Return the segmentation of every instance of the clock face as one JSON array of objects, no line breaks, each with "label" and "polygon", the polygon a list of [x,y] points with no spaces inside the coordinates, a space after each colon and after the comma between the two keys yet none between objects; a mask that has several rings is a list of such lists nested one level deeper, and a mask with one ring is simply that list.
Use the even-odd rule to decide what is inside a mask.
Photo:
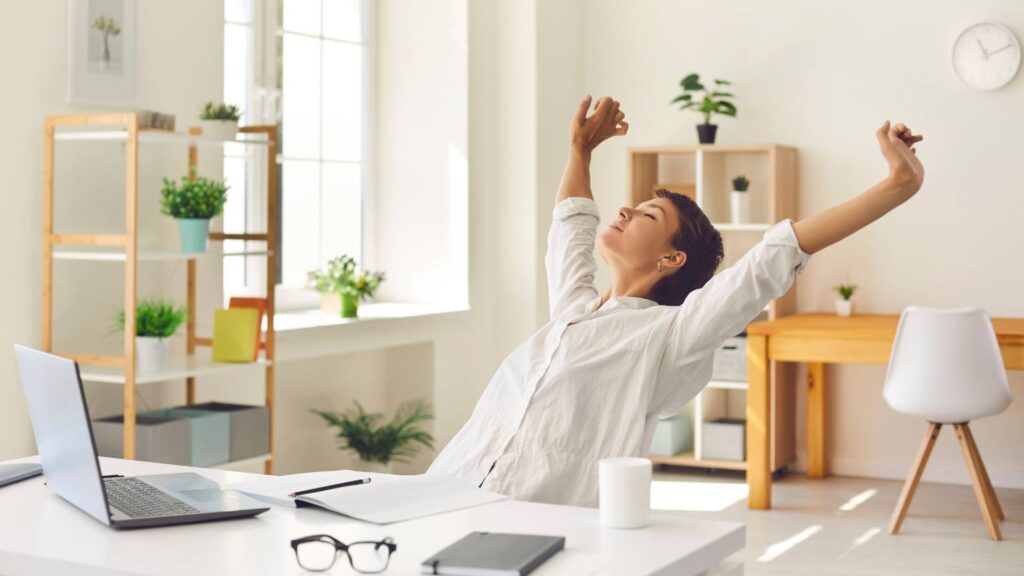
[{"label": "clock face", "polygon": [[953,48],[953,64],[955,72],[964,82],[973,87],[984,90],[994,90],[1008,83],[1016,75],[1021,63],[1021,46],[1013,32],[1004,26],[994,23],[978,23],[964,30],[957,39]]}]

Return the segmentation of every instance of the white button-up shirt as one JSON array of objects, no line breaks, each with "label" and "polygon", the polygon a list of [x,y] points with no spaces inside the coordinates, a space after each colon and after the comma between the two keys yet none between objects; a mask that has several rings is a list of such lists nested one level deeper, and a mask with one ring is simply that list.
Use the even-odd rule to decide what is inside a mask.
[{"label": "white button-up shirt", "polygon": [[704,287],[691,293],[681,306],[664,306],[639,297],[612,297],[602,306],[593,280],[596,267],[593,251],[600,217],[593,199],[571,197],[555,206],[546,257],[551,320],[509,354],[485,389],[470,418],[429,467],[428,473],[448,474],[517,499],[581,506],[596,506],[598,493],[598,460],[611,457],[646,456],[658,418],[678,413],[711,379],[713,354],[725,339],[742,332],[770,301],[784,294],[810,257],[799,248],[790,220],[769,228],[763,240],[732,266],[714,276]]}]

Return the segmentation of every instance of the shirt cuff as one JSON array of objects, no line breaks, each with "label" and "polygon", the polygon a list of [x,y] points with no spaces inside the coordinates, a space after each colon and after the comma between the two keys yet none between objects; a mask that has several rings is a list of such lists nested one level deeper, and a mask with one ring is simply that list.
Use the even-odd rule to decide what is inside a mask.
[{"label": "shirt cuff", "polygon": [[595,201],[591,198],[579,197],[568,197],[555,206],[553,213],[553,220],[557,221],[561,221],[577,214],[585,214],[590,215],[596,218],[600,221],[600,215]]},{"label": "shirt cuff", "polygon": [[793,229],[792,220],[788,219],[776,223],[765,232],[764,241],[767,245],[786,246],[794,249],[797,259],[794,269],[797,274],[801,273],[811,257],[800,248],[797,237]]}]

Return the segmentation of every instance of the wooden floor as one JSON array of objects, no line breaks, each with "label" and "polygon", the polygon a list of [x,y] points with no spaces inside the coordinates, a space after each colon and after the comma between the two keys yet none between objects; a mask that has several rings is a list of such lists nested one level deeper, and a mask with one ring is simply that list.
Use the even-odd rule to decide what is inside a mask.
[{"label": "wooden floor", "polygon": [[893,536],[886,531],[903,483],[896,481],[833,477],[825,480],[809,480],[801,475],[787,475],[773,483],[773,510],[752,512],[746,508],[746,487],[741,473],[685,473],[660,469],[655,472],[651,503],[658,510],[693,516],[743,522],[747,524],[747,548],[730,558],[708,576],[741,573],[748,576],[766,574],[823,575],[1024,575],[1024,490],[995,489],[1007,517],[1002,524],[1003,542],[990,541],[971,486],[921,483],[899,535]]}]

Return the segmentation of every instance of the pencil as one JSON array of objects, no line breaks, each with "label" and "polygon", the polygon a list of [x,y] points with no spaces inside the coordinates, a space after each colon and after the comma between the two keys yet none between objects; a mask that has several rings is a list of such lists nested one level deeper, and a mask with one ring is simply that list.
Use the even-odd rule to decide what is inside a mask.
[{"label": "pencil", "polygon": [[313,488],[295,492],[288,495],[289,497],[293,497],[332,489],[337,488],[361,484],[367,483],[371,482],[371,478],[364,478],[325,486]]}]

